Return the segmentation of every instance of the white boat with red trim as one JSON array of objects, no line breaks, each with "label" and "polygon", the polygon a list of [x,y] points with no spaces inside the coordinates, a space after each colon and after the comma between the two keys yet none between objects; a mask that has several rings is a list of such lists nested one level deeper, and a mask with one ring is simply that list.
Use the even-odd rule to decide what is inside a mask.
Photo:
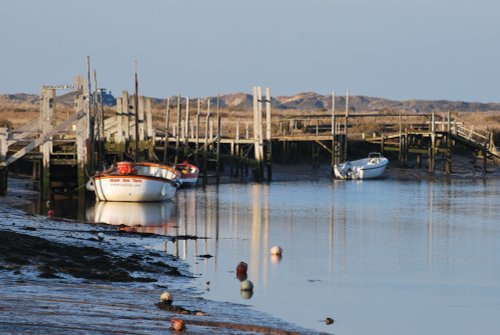
[{"label": "white boat with red trim", "polygon": [[180,173],[180,179],[183,185],[187,186],[191,186],[196,185],[197,182],[199,177],[199,172],[200,172],[199,168],[194,165],[189,163],[186,161],[183,162],[175,165],[176,171],[177,169]]},{"label": "white boat with red trim", "polygon": [[370,179],[380,177],[384,172],[389,162],[387,158],[383,157],[379,152],[373,152],[369,154],[368,158],[352,161],[348,161],[344,163],[334,165],[334,173],[336,178],[341,179]]},{"label": "white boat with red trim", "polygon": [[119,162],[116,166],[95,175],[91,179],[87,184],[87,189],[95,192],[97,201],[141,202],[163,201],[170,200],[175,196],[176,190],[181,184],[180,177],[180,173],[172,167],[160,164],[145,162]]}]

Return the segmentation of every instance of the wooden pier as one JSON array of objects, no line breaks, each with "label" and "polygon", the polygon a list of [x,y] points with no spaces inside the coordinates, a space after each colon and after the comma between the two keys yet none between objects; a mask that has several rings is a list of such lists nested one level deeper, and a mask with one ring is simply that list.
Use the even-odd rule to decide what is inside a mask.
[{"label": "wooden pier", "polygon": [[[414,113],[352,113],[349,109],[349,95],[344,96],[344,106],[335,106],[336,98],[332,93],[331,111],[302,112],[294,115],[272,110],[272,98],[270,89],[253,88],[253,108],[243,117],[223,117],[219,98],[210,98],[203,105],[201,100],[178,97],[174,99],[168,98],[163,111],[153,115],[152,98],[132,95],[125,91],[118,97],[114,115],[105,115],[101,104],[89,94],[90,87],[80,78],[75,85],[42,86],[40,101],[40,117],[17,129],[0,128],[0,193],[6,193],[8,167],[20,159],[32,162],[33,176],[40,181],[43,199],[49,199],[54,189],[60,187],[78,191],[84,199],[86,180],[97,170],[103,170],[107,164],[126,159],[146,160],[173,164],[187,159],[200,167],[204,185],[213,177],[217,183],[224,169],[232,176],[251,176],[258,181],[272,181],[272,163],[279,158],[296,161],[301,147],[307,145],[312,165],[317,165],[320,157],[329,156],[331,165],[357,157],[348,144],[354,140],[366,142],[382,152],[396,151],[400,166],[407,166],[411,158],[422,164],[426,158],[428,170],[434,172],[436,159],[446,161],[446,173],[452,173],[451,156],[455,145],[460,144],[473,152],[475,157],[482,158],[485,170],[487,159],[500,160],[500,155],[493,142],[493,133],[481,132],[451,116],[449,112],[445,115]],[[57,90],[75,91],[74,110],[64,121],[54,122],[55,101]],[[367,132],[366,125],[374,125],[377,131]],[[359,122],[365,124],[362,132]]]}]

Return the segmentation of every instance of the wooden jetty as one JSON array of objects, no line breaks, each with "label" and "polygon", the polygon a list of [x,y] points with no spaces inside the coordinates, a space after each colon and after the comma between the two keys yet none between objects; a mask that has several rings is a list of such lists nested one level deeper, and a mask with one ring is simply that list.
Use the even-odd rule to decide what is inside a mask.
[{"label": "wooden jetty", "polygon": [[[335,108],[336,97],[333,93],[330,112],[302,112],[296,115],[273,113],[271,90],[253,87],[253,108],[244,119],[223,118],[219,98],[209,98],[203,106],[199,98],[193,101],[188,98],[167,99],[163,115],[154,115],[164,120],[153,122],[152,98],[132,95],[125,91],[118,97],[114,115],[104,115],[102,103],[92,97],[90,85],[80,78],[74,85],[42,86],[40,101],[40,117],[17,129],[0,128],[0,193],[6,193],[8,167],[20,159],[32,162],[33,176],[40,180],[43,199],[50,199],[51,192],[59,186],[75,190],[84,198],[86,180],[97,170],[103,170],[106,164],[123,159],[147,160],[173,164],[187,159],[200,167],[204,185],[211,176],[218,182],[224,167],[229,167],[230,176],[247,176],[250,169],[255,180],[272,180],[272,163],[278,154],[283,157],[296,154],[302,144],[309,146],[312,163],[316,165],[320,156],[329,155],[332,165],[346,160],[353,154],[348,144],[354,140],[363,141],[379,148],[382,152],[397,151],[400,166],[407,166],[412,154],[419,165],[427,158],[429,172],[434,172],[436,159],[446,161],[446,172],[451,174],[451,158],[453,146],[461,144],[483,160],[485,170],[487,159],[500,160],[500,155],[493,142],[493,134],[485,131],[481,132],[451,116],[449,112],[445,115],[414,113],[352,113],[349,109],[349,94],[345,95],[343,107]],[[74,112],[58,124],[54,120],[55,100],[58,89],[75,91]],[[378,132],[368,134],[357,130],[355,126],[360,119],[367,124],[379,124]]]}]

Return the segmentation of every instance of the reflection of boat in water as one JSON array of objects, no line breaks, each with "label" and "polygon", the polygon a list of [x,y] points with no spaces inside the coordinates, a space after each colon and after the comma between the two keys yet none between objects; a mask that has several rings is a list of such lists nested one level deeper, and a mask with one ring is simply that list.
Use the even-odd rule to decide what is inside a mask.
[{"label": "reflection of boat in water", "polygon": [[180,184],[180,173],[173,168],[166,165],[144,162],[119,162],[116,168],[112,168],[94,175],[87,185],[87,189],[95,192],[97,200],[108,201],[141,202],[171,200]]},{"label": "reflection of boat in water", "polygon": [[368,158],[353,161],[349,161],[344,163],[338,164],[334,166],[334,173],[336,178],[341,179],[365,179],[376,178],[382,175],[385,169],[388,164],[388,159],[382,156],[379,152],[370,153]]},{"label": "reflection of boat in water", "polygon": [[197,183],[199,175],[199,168],[194,165],[189,163],[186,161],[183,162],[175,165],[176,170],[179,171],[180,175],[180,179],[182,183],[183,186],[193,186]]},{"label": "reflection of boat in water", "polygon": [[126,226],[122,230],[153,233],[161,234],[166,232],[166,228],[170,222],[175,224],[175,204],[170,202],[129,203],[122,202],[97,202],[87,213],[87,220],[95,222],[100,222],[112,225],[121,225]]}]

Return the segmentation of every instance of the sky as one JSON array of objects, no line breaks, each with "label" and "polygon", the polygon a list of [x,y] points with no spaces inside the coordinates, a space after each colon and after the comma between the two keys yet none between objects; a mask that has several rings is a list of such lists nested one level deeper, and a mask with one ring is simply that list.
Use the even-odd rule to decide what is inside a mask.
[{"label": "sky", "polygon": [[269,87],[273,96],[288,95],[306,92],[364,95],[398,100],[419,99],[500,102],[500,2],[496,0],[260,0],[85,0],[0,0],[0,30],[2,45],[0,52],[0,93],[39,93],[42,85],[71,84],[76,75],[87,75],[87,55],[91,60],[91,68],[96,70],[99,87],[105,87],[118,96],[123,90],[134,91],[134,62],[138,64],[139,94],[159,98],[174,95],[201,97],[240,92],[251,93],[253,86]]}]

